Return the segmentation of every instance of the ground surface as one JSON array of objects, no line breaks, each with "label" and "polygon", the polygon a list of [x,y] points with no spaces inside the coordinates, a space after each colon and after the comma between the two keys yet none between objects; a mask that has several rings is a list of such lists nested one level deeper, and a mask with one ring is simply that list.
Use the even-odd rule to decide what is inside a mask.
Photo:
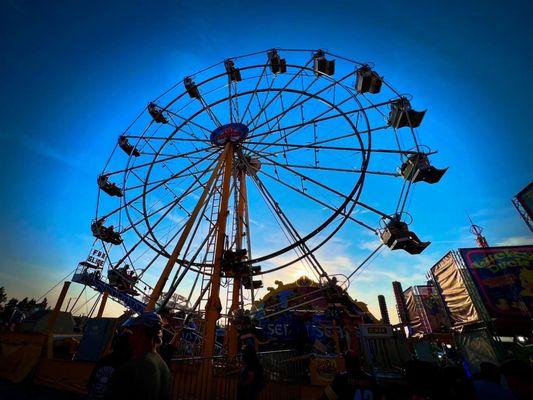
[{"label": "ground surface", "polygon": [[30,383],[13,384],[2,380],[0,380],[0,400],[80,400],[85,397],[82,396],[43,387],[34,385]]}]

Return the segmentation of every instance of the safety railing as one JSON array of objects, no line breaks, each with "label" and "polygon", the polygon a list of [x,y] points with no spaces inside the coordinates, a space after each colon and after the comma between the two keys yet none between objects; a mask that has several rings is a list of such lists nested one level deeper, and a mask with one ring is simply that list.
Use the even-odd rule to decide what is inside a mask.
[{"label": "safety railing", "polygon": [[[243,366],[239,360],[231,361],[223,357],[204,358],[196,357],[172,359],[173,386],[172,391],[172,399],[179,400],[232,400],[236,398],[239,388],[239,377]],[[289,400],[314,397],[307,397],[304,393],[312,393],[319,394],[322,388],[308,385],[308,360],[298,356],[294,350],[258,353],[258,356],[264,372],[264,381],[258,400]]]}]

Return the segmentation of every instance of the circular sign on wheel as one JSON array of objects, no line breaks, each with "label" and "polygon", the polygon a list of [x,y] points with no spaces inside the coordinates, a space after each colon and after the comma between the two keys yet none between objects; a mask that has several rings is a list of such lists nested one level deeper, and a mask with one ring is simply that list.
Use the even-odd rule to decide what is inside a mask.
[{"label": "circular sign on wheel", "polygon": [[210,140],[214,145],[223,146],[229,141],[234,143],[239,142],[243,140],[247,137],[249,130],[247,126],[241,123],[231,123],[217,127],[210,135]]}]

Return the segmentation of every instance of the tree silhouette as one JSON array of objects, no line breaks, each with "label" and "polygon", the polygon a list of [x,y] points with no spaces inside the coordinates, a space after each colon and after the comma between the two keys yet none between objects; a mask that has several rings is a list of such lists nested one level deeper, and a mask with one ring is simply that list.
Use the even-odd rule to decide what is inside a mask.
[{"label": "tree silhouette", "polygon": [[7,300],[7,296],[4,286],[0,287],[0,304],[2,304],[6,302]]}]

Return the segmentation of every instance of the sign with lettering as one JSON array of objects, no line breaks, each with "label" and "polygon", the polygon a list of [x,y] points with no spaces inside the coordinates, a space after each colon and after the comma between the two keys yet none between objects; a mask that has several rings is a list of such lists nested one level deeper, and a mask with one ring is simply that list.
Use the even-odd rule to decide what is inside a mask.
[{"label": "sign with lettering", "polygon": [[533,246],[517,246],[515,247],[504,247],[460,249],[460,253],[470,273],[486,308],[492,318],[529,318],[533,312]]},{"label": "sign with lettering", "polygon": [[99,250],[95,249],[93,249],[87,259],[88,263],[95,266],[99,268],[103,268],[105,261],[107,257],[105,253]]}]

